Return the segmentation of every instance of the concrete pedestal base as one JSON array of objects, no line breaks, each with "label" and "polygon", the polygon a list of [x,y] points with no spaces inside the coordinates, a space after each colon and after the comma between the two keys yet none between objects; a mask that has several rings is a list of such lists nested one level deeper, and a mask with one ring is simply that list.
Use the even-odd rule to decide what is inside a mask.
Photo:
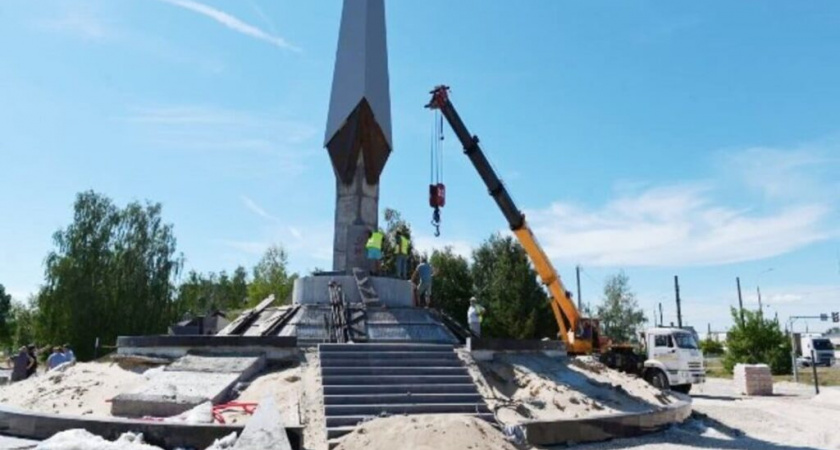
[{"label": "concrete pedestal base", "polygon": [[[294,284],[293,295],[293,304],[305,305],[329,304],[329,282],[334,281],[341,285],[346,302],[353,303],[358,303],[362,301],[355,278],[350,275],[317,275],[297,279]],[[409,281],[400,279],[381,277],[369,277],[378,296],[381,304],[390,307],[412,307],[412,286]]]}]

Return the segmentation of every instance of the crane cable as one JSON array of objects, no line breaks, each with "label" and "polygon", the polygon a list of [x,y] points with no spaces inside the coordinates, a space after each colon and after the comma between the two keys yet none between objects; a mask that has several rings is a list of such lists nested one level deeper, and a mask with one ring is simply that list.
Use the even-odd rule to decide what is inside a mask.
[{"label": "crane cable", "polygon": [[443,121],[443,117],[439,110],[435,109],[433,117],[432,130],[430,148],[430,204],[434,208],[431,223],[435,230],[435,237],[440,236],[440,225],[441,221],[440,214],[440,205],[435,201],[438,187],[442,186],[443,174],[443,150],[444,146]]}]

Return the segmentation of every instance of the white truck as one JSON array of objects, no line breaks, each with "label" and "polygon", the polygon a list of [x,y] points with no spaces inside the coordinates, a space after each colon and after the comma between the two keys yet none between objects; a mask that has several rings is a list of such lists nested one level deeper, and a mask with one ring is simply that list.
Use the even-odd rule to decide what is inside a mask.
[{"label": "white truck", "polygon": [[[799,339],[799,345],[797,350],[800,355],[797,359],[797,363],[804,367],[809,367],[813,364],[817,366],[824,366],[829,367],[833,364],[835,359],[834,352],[834,347],[830,339],[817,335],[801,335]],[[812,351],[816,358],[812,358]]]},{"label": "white truck", "polygon": [[671,389],[678,392],[688,393],[693,385],[705,382],[704,359],[694,332],[681,328],[657,327],[647,329],[639,334],[640,350],[626,345],[613,346],[601,355],[601,361],[609,367],[640,376],[652,385],[661,389]]}]

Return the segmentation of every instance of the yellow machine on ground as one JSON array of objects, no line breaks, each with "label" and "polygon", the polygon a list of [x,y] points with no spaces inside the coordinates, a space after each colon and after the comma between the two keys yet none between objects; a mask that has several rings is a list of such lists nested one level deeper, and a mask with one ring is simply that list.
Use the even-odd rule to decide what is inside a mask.
[{"label": "yellow machine on ground", "polygon": [[465,153],[469,158],[487,187],[490,194],[496,202],[517,238],[529,256],[541,280],[548,289],[551,296],[551,307],[559,328],[559,336],[565,343],[569,354],[589,354],[598,349],[599,335],[599,325],[596,319],[582,317],[570,297],[554,267],[537,241],[522,212],[517,208],[502,182],[493,169],[480,147],[478,137],[471,135],[449,99],[447,86],[438,86],[431,92],[432,98],[427,107],[438,110],[444,116],[463,146]]}]

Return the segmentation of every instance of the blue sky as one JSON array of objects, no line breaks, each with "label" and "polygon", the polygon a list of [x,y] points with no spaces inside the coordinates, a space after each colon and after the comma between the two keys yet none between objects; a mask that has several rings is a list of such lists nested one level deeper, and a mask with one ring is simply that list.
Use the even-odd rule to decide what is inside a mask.
[{"label": "blue sky", "polygon": [[[605,276],[625,269],[646,313],[663,301],[666,322],[674,320],[673,275],[680,275],[685,321],[699,328],[723,329],[730,323],[728,307],[736,303],[735,277],[740,275],[747,306],[755,308],[757,284],[770,311],[782,317],[840,310],[840,66],[840,5],[834,2],[599,2],[428,0],[421,2],[387,2],[394,149],[382,179],[380,207],[395,207],[413,224],[419,246],[425,249],[450,245],[463,254],[506,224],[450,133],[445,152],[447,195],[441,238],[433,238],[427,196],[431,116],[423,107],[429,89],[440,82],[451,85],[453,101],[501,174],[569,286],[574,286],[574,264],[583,265],[583,300],[597,303]],[[214,271],[252,265],[271,242],[287,247],[295,271],[330,266],[334,181],[323,140],[341,5],[339,1],[202,0],[42,1],[7,0],[0,3],[0,169],[0,281],[21,301],[39,286],[53,231],[69,223],[74,194],[92,188],[121,202],[146,199],[163,202],[165,220],[172,222],[189,270]],[[811,331],[827,325],[809,321]]]}]

